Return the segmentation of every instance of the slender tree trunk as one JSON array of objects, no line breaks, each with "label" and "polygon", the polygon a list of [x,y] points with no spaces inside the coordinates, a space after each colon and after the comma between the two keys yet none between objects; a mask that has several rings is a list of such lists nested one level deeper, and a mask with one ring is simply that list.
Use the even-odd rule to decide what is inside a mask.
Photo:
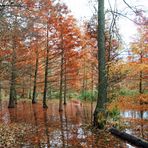
[{"label": "slender tree trunk", "polygon": [[0,80],[0,102],[2,99],[2,82]]},{"label": "slender tree trunk", "polygon": [[111,60],[111,56],[112,42],[112,35],[110,31],[109,42],[109,46],[107,52],[107,75],[108,89],[108,93],[111,93],[111,89],[110,80],[110,74],[109,76],[110,70],[110,68],[111,64],[110,66]]},{"label": "slender tree trunk", "polygon": [[[140,73],[139,86],[139,93],[142,94],[143,93],[142,82],[142,76],[143,74],[141,69]],[[143,61],[143,54],[141,50],[140,57],[140,62],[142,65]]]},{"label": "slender tree trunk", "polygon": [[15,87],[15,83],[16,75],[15,77],[16,73],[15,75],[16,70],[15,65],[16,56],[16,52],[14,48],[16,47],[13,47],[12,60],[11,74],[10,87],[10,88],[9,103],[8,108],[14,108],[15,106],[16,96],[15,92],[16,93]]},{"label": "slender tree trunk", "polygon": [[139,88],[139,93],[142,94],[143,93],[142,84],[142,71],[140,71],[140,75]]},{"label": "slender tree trunk", "polygon": [[60,69],[61,67],[60,74],[60,88],[59,101],[59,112],[62,111],[63,111],[62,105],[63,95],[63,76],[64,62],[64,51],[63,38],[63,34],[62,30],[63,32],[62,28],[63,30],[62,25],[61,23],[61,32],[60,36],[61,42],[61,65]]},{"label": "slender tree trunk", "polygon": [[49,98],[52,98],[52,89],[51,82],[49,82]]},{"label": "slender tree trunk", "polygon": [[32,104],[35,104],[37,102],[36,97],[36,84],[37,80],[38,66],[38,61],[39,63],[38,55],[38,51],[36,51],[36,64],[35,68],[34,81],[33,91]]},{"label": "slender tree trunk", "polygon": [[93,64],[91,64],[91,68],[92,72],[91,77],[92,81],[91,79],[91,101],[93,104],[94,96],[94,75]]},{"label": "slender tree trunk", "polygon": [[30,75],[30,82],[29,95],[29,99],[32,99],[31,95],[32,89],[32,87],[31,82],[32,84],[31,79],[31,73]]},{"label": "slender tree trunk", "polygon": [[85,98],[83,98],[86,102],[86,66],[85,57],[84,60],[84,65],[83,74],[83,78],[82,91],[82,96]]},{"label": "slender tree trunk", "polygon": [[67,89],[67,78],[66,67],[67,69],[66,64],[66,56],[65,58],[65,63],[64,76],[64,105],[66,105],[66,101]]},{"label": "slender tree trunk", "polygon": [[63,90],[63,71],[64,57],[64,50],[62,47],[61,51],[62,49],[61,54],[61,65],[60,78],[60,88],[59,101],[59,111],[63,111],[62,104]]},{"label": "slender tree trunk", "polygon": [[99,74],[98,81],[98,95],[97,104],[94,113],[94,126],[98,127],[99,128],[104,128],[104,127],[106,120],[106,112],[107,94],[107,76],[106,69],[105,52],[105,39],[104,35],[105,23],[104,6],[104,0],[98,0],[98,76]]},{"label": "slender tree trunk", "polygon": [[47,90],[47,85],[48,81],[47,83],[48,79],[48,69],[49,57],[48,56],[49,52],[48,39],[49,36],[48,31],[48,23],[47,25],[47,40],[46,53],[46,57],[45,70],[45,76],[44,85],[44,89],[43,102],[43,108],[48,108],[47,104],[46,104]]}]

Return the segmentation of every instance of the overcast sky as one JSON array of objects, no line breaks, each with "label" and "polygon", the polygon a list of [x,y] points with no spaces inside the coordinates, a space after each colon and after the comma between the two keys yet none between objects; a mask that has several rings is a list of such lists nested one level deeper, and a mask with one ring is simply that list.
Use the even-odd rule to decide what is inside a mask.
[{"label": "overcast sky", "polygon": [[[92,8],[90,7],[89,0],[63,0],[68,6],[72,13],[78,20],[83,19],[83,20],[86,19],[90,18],[92,14]],[[120,32],[123,36],[126,43],[130,42],[132,37],[133,37],[136,32],[136,25],[132,22],[127,19],[123,18],[122,17],[119,21]],[[138,7],[143,9],[147,11],[146,13],[148,17],[148,0],[126,0],[130,5],[134,6],[138,6]],[[119,11],[121,11],[127,8],[128,7],[124,4],[123,0],[113,0],[109,0],[113,8],[114,6],[115,1],[117,2],[117,7]],[[105,8],[108,9],[109,7],[108,0],[105,0]],[[133,18],[132,14],[130,17],[131,18]]]}]

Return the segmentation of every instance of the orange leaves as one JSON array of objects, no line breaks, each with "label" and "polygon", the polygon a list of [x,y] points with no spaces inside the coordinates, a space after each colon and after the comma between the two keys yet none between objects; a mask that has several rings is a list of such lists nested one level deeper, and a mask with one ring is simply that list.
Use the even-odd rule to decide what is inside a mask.
[{"label": "orange leaves", "polygon": [[2,58],[2,57],[10,55],[12,52],[11,50],[0,50],[0,58]]},{"label": "orange leaves", "polygon": [[117,101],[113,101],[108,107],[109,110],[111,110],[115,107],[117,107],[121,110],[130,110],[143,111],[147,110],[148,96],[148,94],[139,94],[141,95],[129,96],[120,96]]},{"label": "orange leaves", "polygon": [[35,3],[35,1],[33,0],[24,0],[24,2],[27,6],[28,7],[33,7]]}]

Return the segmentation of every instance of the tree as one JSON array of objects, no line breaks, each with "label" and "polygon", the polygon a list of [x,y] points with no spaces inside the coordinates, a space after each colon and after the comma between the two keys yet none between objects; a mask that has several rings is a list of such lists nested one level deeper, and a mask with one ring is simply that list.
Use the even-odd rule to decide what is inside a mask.
[{"label": "tree", "polygon": [[44,84],[44,88],[43,101],[43,108],[48,108],[47,104],[46,103],[47,87],[47,85],[48,81],[47,83],[48,75],[48,71],[49,57],[48,58],[49,54],[49,47],[48,43],[49,45],[48,40],[49,36],[48,27],[48,23],[47,25],[47,38],[46,49],[46,53],[45,66],[45,74],[44,79],[45,77]]},{"label": "tree", "polygon": [[98,64],[99,62],[98,67],[99,77],[98,82],[99,80],[98,93],[97,104],[94,113],[94,126],[96,126],[100,128],[104,127],[104,126],[106,119],[106,112],[107,94],[107,76],[106,69],[105,52],[105,37],[104,33],[105,23],[104,4],[104,0],[98,0]]},{"label": "tree", "polygon": [[[36,86],[37,80],[38,70],[39,60],[39,56],[38,49],[36,49],[36,57],[35,66],[34,79],[33,90],[32,103],[35,104],[36,102],[36,88],[37,84]],[[37,48],[38,48],[38,47],[37,46]]]},{"label": "tree", "polygon": [[[129,67],[129,73],[128,78],[130,78],[132,80],[131,87],[133,87],[133,89],[137,89],[139,92],[139,94],[142,94],[146,92],[147,90],[147,72],[148,56],[147,58],[148,50],[147,46],[148,40],[148,36],[147,38],[148,30],[148,18],[144,17],[137,19],[138,29],[138,33],[136,37],[132,43],[131,44],[131,49],[130,54],[132,54],[128,56],[129,62],[128,60],[127,67]],[[138,64],[138,69],[137,67]]]}]

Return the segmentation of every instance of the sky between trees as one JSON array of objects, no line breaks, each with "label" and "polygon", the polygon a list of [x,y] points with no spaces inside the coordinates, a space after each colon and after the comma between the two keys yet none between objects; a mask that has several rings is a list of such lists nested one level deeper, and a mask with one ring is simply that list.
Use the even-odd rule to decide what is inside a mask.
[{"label": "sky between trees", "polygon": [[[61,0],[65,2],[67,2],[66,3],[74,16],[79,20],[83,20],[88,19],[93,15],[93,9],[92,4],[91,6],[92,1],[96,1],[94,0]],[[136,34],[137,30],[137,26],[131,21],[126,18],[120,17],[119,23],[120,33],[123,37],[124,42],[125,42],[127,46],[131,40],[133,36]],[[145,15],[148,16],[148,4],[147,0],[126,0],[131,6],[139,8],[145,11]],[[127,13],[127,7],[123,1],[124,0],[105,0],[105,8],[106,10],[110,8],[109,5],[109,1],[113,9],[114,7],[115,1],[117,2],[116,7],[117,7],[119,11],[123,12],[124,9]],[[129,11],[128,14],[129,18],[134,19],[135,16],[128,10]]]}]

